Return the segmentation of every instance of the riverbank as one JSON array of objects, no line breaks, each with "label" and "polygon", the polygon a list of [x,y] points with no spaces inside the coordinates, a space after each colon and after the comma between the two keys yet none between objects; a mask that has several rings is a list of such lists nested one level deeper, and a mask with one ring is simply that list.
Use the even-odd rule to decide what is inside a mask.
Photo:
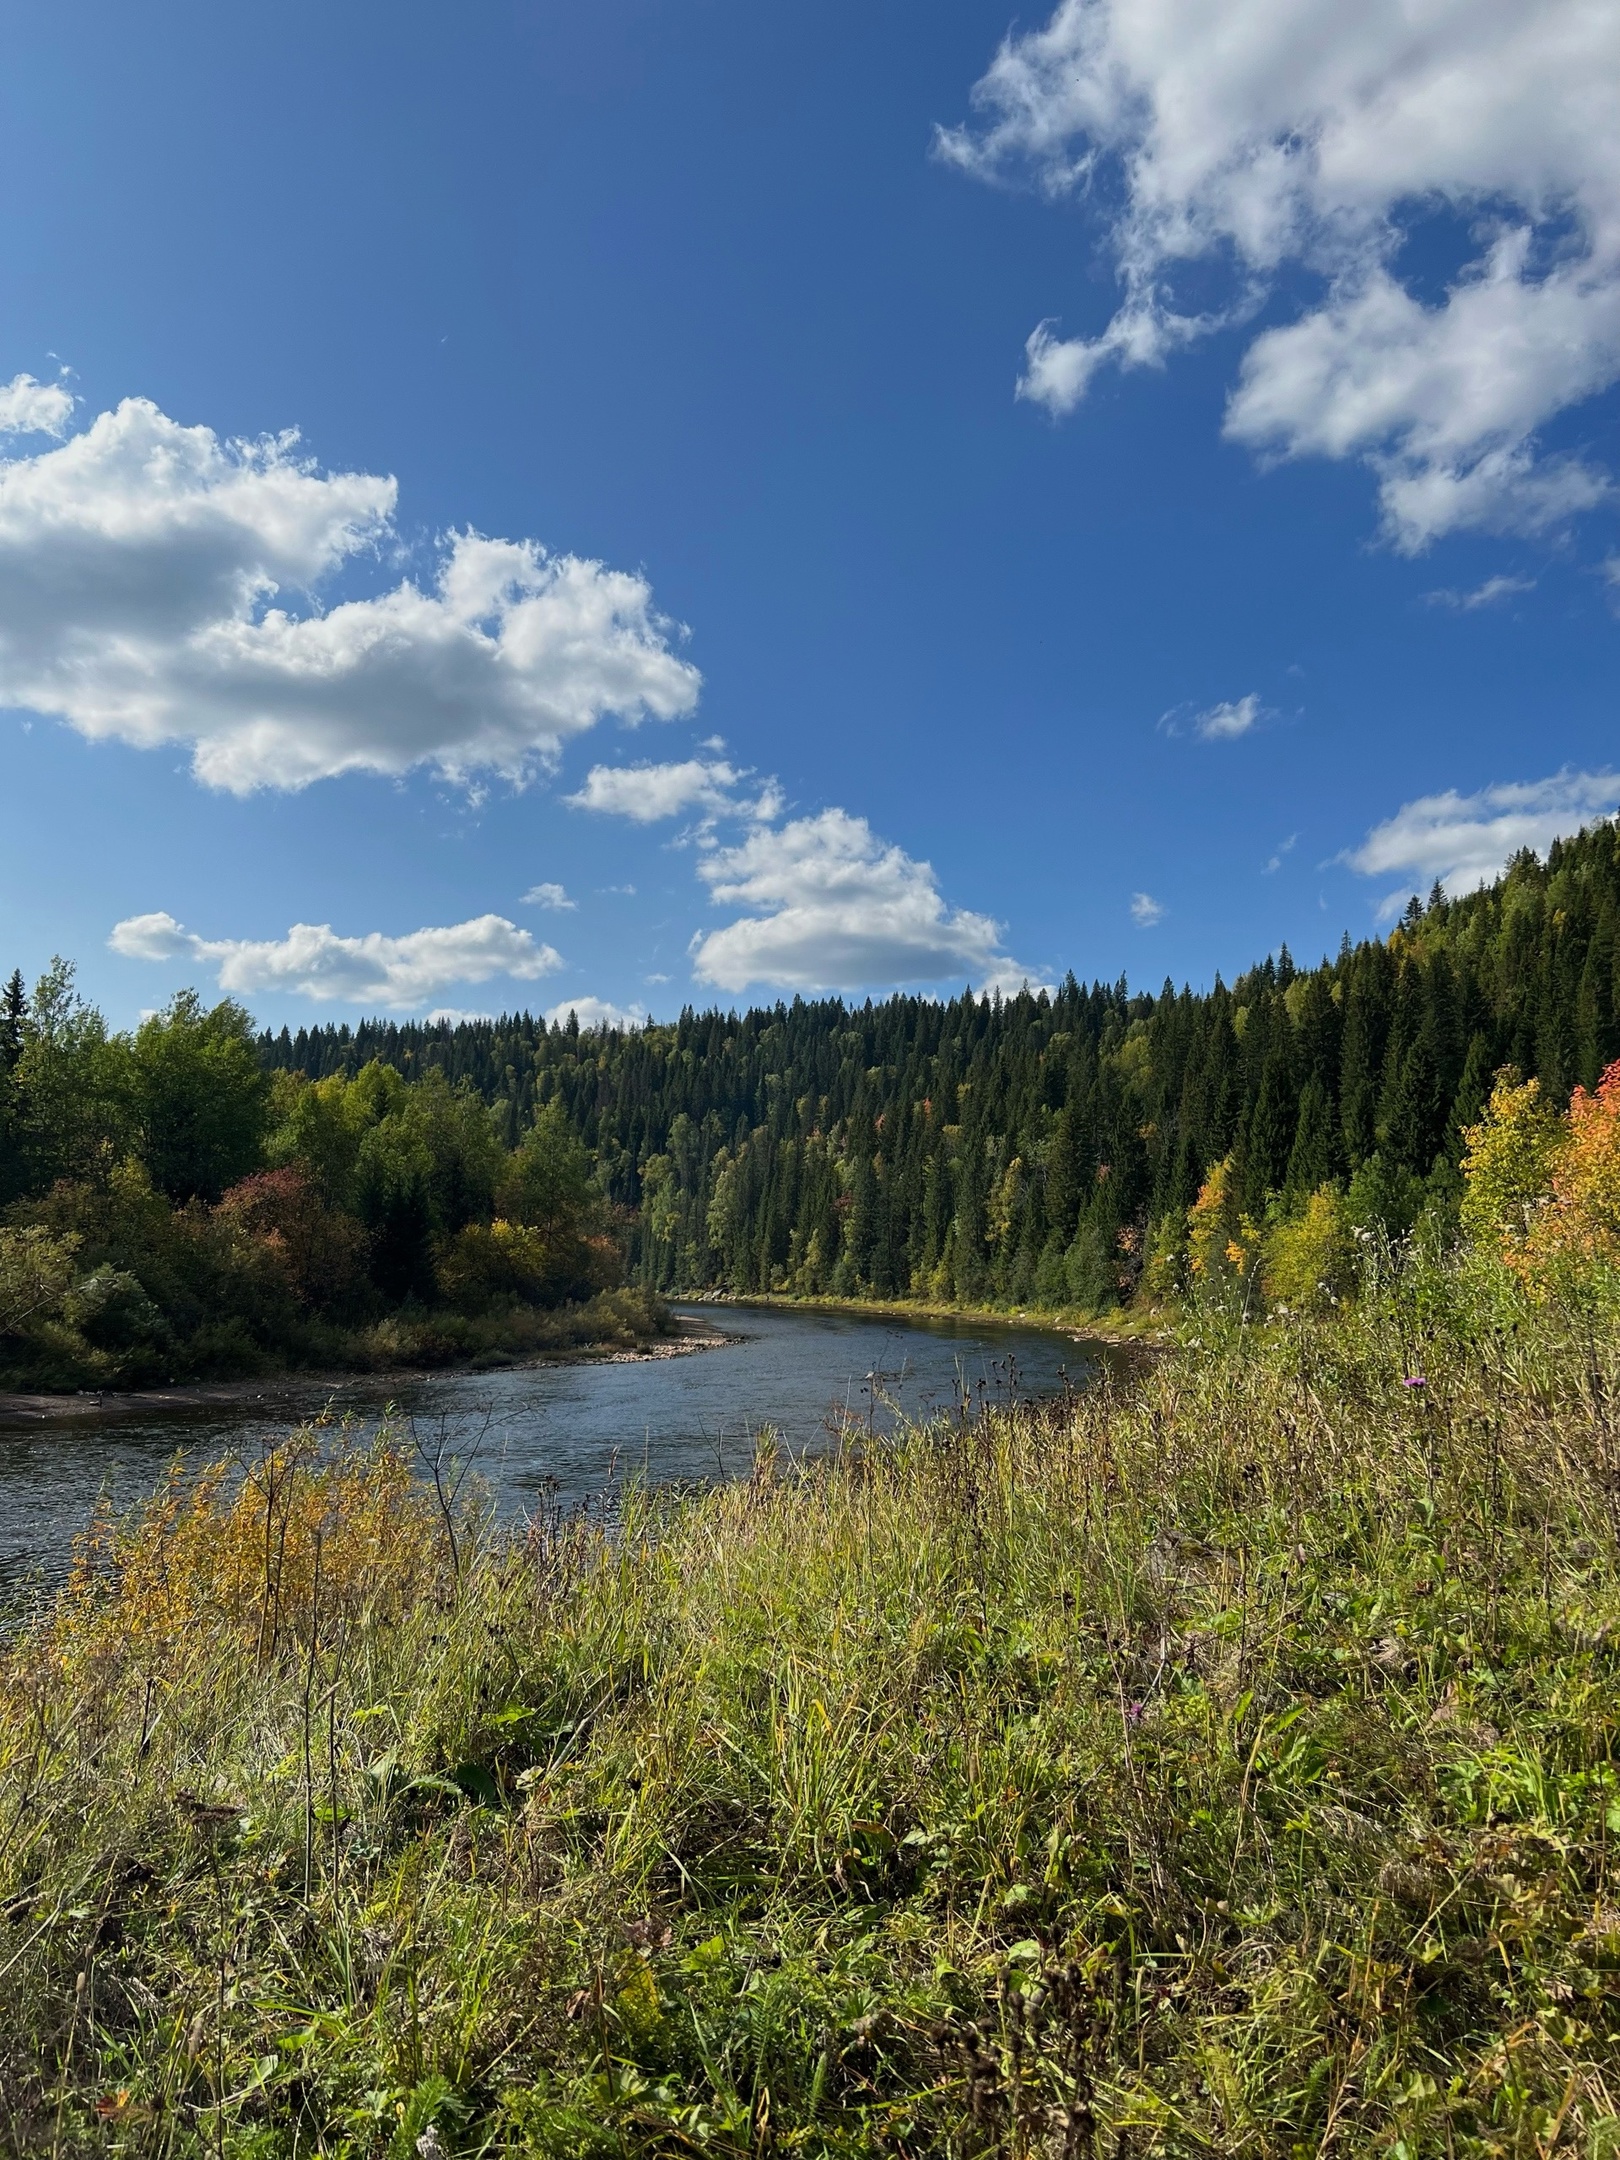
[{"label": "riverbank", "polygon": [[712,1290],[674,1293],[682,1304],[825,1312],[906,1322],[939,1321],[991,1328],[1018,1327],[1059,1334],[1077,1342],[1124,1350],[1166,1350],[1180,1339],[1162,1313],[1121,1309],[1101,1314],[1051,1308],[971,1305],[916,1299],[869,1299],[797,1296],[776,1292],[738,1293]]},{"label": "riverbank", "polygon": [[74,1585],[0,1663],[0,2074],[7,2148],[80,2156],[115,2150],[629,2160],[655,2153],[1018,2154],[1605,2154],[1620,2126],[1620,1925],[1609,1858],[1620,1809],[1620,1536],[1610,1412],[1620,1373],[1614,1325],[1439,1270],[1344,1317],[1267,1329],[1207,1322],[1201,1346],[1156,1357],[1131,1385],[913,1433],[805,1467],[761,1458],[749,1479],[678,1498],[627,1491],[616,1521],[560,1514],[481,1548],[385,1447],[197,1489],[185,1510],[159,1503],[99,1543]]},{"label": "riverbank", "polygon": [[[315,1370],[287,1367],[245,1378],[169,1384],[160,1388],[79,1390],[71,1394],[0,1390],[0,1425],[27,1426],[80,1418],[106,1419],[225,1408],[262,1402],[272,1407],[288,1395],[309,1396],[383,1376],[405,1382],[572,1364],[653,1362],[724,1346],[734,1338],[664,1309],[660,1333],[627,1333],[623,1328],[538,1350],[484,1352],[466,1361],[369,1363]],[[595,1314],[588,1324],[600,1327],[601,1315]]]}]

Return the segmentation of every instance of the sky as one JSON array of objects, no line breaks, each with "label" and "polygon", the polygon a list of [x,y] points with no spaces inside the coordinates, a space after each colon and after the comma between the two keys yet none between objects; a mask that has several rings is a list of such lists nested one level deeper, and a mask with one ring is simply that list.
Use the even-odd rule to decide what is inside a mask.
[{"label": "sky", "polygon": [[1287,944],[1302,961],[1384,927],[1412,890],[1461,890],[1619,806],[1613,690],[1620,625],[1620,9],[1553,0],[1073,0],[1011,20],[1005,0],[778,0],[483,0],[238,8],[87,3],[13,18],[0,98],[0,967],[35,975],[59,952],[119,1027],[186,987],[239,997],[266,1024],[520,1009],[613,1020],[836,991],[852,997],[1096,979],[1205,984]]}]

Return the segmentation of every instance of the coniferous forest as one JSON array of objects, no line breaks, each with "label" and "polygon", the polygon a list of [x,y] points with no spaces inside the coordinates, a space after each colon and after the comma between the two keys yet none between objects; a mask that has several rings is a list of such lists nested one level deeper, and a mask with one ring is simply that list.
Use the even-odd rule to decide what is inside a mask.
[{"label": "coniferous forest", "polygon": [[[482,1094],[512,1143],[542,1103],[562,1102],[625,1229],[633,1277],[661,1291],[725,1290],[1107,1308],[1147,1287],[1164,1292],[1264,1241],[1275,1278],[1324,1279],[1360,1228],[1406,1233],[1426,1213],[1446,1220],[1457,1204],[1464,1131],[1481,1115],[1497,1071],[1512,1066],[1560,1103],[1620,1054],[1620,830],[1606,824],[1553,846],[1545,862],[1526,852],[1488,890],[1411,900],[1393,931],[1302,969],[1286,950],[1207,992],[1065,982],[1056,994],[780,1004],[739,1014],[684,1012],[674,1024],[594,1032],[517,1017],[451,1027],[381,1022],[263,1038],[265,1062],[315,1079],[360,1073],[374,1059],[413,1078],[435,1071]],[[1288,1249],[1307,1222],[1315,1243],[1303,1256]]]},{"label": "coniferous forest", "polygon": [[1504,1070],[1538,1080],[1543,1101],[1557,1107],[1620,1056],[1620,831],[1606,824],[1513,864],[1489,890],[1410,903],[1394,930],[1304,969],[1282,952],[1208,992],[1066,982],[1053,994],[803,1002],[614,1031],[519,1017],[449,1026],[383,1023],[257,1036],[243,1008],[184,994],[129,1035],[111,1032],[60,964],[28,994],[14,974],[0,1009],[0,1371],[12,1386],[112,1386],[306,1366],[487,1360],[659,1324],[658,1295],[709,1290],[1101,1312],[1122,1304],[1153,1308],[1224,1281],[1290,1310],[1354,1292],[1368,1237],[1454,1226],[1466,1137]]}]

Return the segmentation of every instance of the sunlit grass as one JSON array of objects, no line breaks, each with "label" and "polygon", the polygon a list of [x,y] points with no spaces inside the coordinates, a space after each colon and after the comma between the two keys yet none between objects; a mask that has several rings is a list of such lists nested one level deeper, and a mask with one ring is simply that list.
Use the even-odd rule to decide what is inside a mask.
[{"label": "sunlit grass", "polygon": [[1608,1855],[1620,1838],[1617,1343],[1608,1322],[1519,1304],[1500,1278],[1433,1266],[1347,1319],[1264,1334],[1217,1322],[1128,1387],[918,1432],[806,1469],[763,1457],[751,1480],[676,1502],[628,1492],[615,1513],[542,1522],[521,1542],[479,1535],[391,1450],[293,1445],[244,1483],[208,1478],[95,1541],[61,1601],[16,1639],[1,1669],[0,2138],[20,2152],[436,2153],[1534,2154],[1620,2150],[1620,1898]]}]

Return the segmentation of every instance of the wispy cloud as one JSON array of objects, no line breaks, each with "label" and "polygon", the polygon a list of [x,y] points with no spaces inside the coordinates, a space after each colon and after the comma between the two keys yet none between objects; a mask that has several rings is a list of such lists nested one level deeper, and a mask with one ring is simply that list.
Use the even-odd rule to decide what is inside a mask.
[{"label": "wispy cloud", "polygon": [[1448,607],[1460,611],[1475,611],[1536,589],[1537,579],[1503,575],[1490,576],[1478,587],[1470,590],[1438,589],[1423,595],[1428,604]]},{"label": "wispy cloud", "polygon": [[534,885],[522,895],[522,904],[555,911],[575,911],[578,904],[568,896],[564,887],[560,883],[546,882]]},{"label": "wispy cloud", "polygon": [[1257,695],[1251,692],[1236,700],[1219,703],[1195,716],[1192,725],[1197,736],[1203,741],[1224,741],[1237,739],[1253,730],[1261,716],[1261,706]]},{"label": "wispy cloud", "polygon": [[1250,692],[1237,699],[1219,702],[1206,708],[1195,710],[1186,705],[1173,708],[1161,716],[1159,728],[1170,736],[1191,734],[1201,741],[1216,742],[1236,740],[1248,734],[1268,715],[1257,693]]},{"label": "wispy cloud", "polygon": [[1280,869],[1285,858],[1293,851],[1298,837],[1297,833],[1289,836],[1277,845],[1275,850],[1262,868],[1262,875],[1274,874]]},{"label": "wispy cloud", "polygon": [[1153,927],[1165,918],[1167,907],[1145,891],[1138,891],[1131,897],[1130,910],[1133,921],[1141,928]]}]

